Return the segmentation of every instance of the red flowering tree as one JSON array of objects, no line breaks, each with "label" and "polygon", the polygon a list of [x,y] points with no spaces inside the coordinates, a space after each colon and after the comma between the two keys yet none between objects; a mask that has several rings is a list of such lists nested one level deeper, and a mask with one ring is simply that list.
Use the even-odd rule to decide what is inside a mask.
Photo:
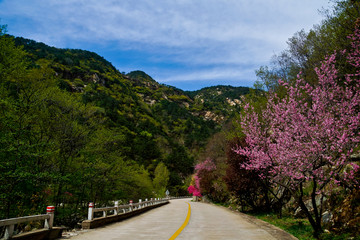
[{"label": "red flowering tree", "polygon": [[200,163],[195,166],[195,174],[193,178],[192,184],[189,186],[188,190],[190,194],[193,194],[193,196],[197,196],[202,197],[201,192],[203,192],[207,193],[211,187],[213,178],[212,174],[216,167],[215,163],[209,158],[208,157],[205,161]]},{"label": "red flowering tree", "polygon": [[199,189],[198,190],[195,186],[191,185],[188,187],[188,192],[194,196],[200,197],[202,196]]},{"label": "red flowering tree", "polygon": [[[359,144],[360,114],[360,82],[359,78],[360,68],[360,32],[358,28],[351,37],[352,45],[350,52],[343,51],[337,56],[346,56],[351,69],[356,69],[350,74],[339,74],[336,65],[336,53],[326,58],[320,68],[316,69],[318,83],[315,87],[307,83],[299,76],[296,82],[292,86],[280,81],[280,85],[286,89],[288,94],[285,98],[280,98],[274,93],[269,93],[267,108],[261,114],[257,114],[247,105],[241,124],[243,131],[246,135],[247,148],[239,146],[235,151],[239,154],[246,156],[249,160],[240,166],[245,169],[265,171],[274,185],[281,186],[290,191],[296,198],[301,208],[307,216],[316,234],[322,232],[321,220],[322,212],[322,205],[316,204],[318,198],[322,204],[323,197],[330,193],[331,185],[358,186],[358,183],[354,177],[355,172],[359,169],[358,165],[350,161],[350,156]],[[305,189],[309,188],[313,211],[305,203],[306,196]]]},{"label": "red flowering tree", "polygon": [[213,189],[213,182],[215,178],[214,170],[216,170],[216,166],[213,160],[209,158],[206,159],[206,160],[196,165],[195,168],[196,173],[195,177],[198,179],[201,192],[206,195],[211,195],[214,190]]},{"label": "red flowering tree", "polygon": [[266,182],[268,180],[259,178],[259,171],[255,170],[248,170],[238,167],[242,164],[246,163],[248,159],[245,155],[236,154],[233,150],[236,146],[247,147],[244,136],[240,138],[234,138],[228,142],[227,159],[227,164],[226,175],[224,178],[228,189],[241,203],[241,207],[250,206],[254,210],[262,209],[269,210],[271,206],[270,205],[270,200],[268,196],[268,188]]}]

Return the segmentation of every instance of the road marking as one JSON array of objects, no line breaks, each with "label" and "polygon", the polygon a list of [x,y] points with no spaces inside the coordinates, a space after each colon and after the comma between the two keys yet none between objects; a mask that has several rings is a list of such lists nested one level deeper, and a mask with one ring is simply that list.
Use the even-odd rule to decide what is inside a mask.
[{"label": "road marking", "polygon": [[183,230],[187,225],[190,219],[191,213],[191,207],[189,203],[188,202],[189,208],[188,206],[188,211],[187,216],[184,222],[180,228],[175,232],[171,238],[169,238],[169,240],[173,240],[176,239],[176,238]]}]

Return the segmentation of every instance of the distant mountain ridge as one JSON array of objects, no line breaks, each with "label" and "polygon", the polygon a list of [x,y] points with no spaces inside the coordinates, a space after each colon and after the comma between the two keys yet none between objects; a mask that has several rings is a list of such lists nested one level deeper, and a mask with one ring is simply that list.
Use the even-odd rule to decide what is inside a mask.
[{"label": "distant mountain ridge", "polygon": [[132,80],[133,85],[144,101],[151,105],[162,99],[165,99],[169,101],[173,101],[188,109],[193,115],[202,117],[206,120],[211,120],[218,123],[222,123],[232,117],[236,111],[239,111],[244,96],[250,92],[250,88],[246,87],[237,87],[221,85],[203,88],[195,91],[184,91],[175,87],[156,82],[153,78],[142,71],[137,70],[129,73],[125,76]]}]

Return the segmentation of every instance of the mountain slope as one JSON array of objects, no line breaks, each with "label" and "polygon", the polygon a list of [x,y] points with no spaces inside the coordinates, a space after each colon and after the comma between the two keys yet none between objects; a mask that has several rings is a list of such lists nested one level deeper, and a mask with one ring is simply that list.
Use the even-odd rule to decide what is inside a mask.
[{"label": "mountain slope", "polygon": [[197,91],[191,91],[186,92],[193,100],[194,102],[190,110],[197,116],[201,116],[207,120],[212,120],[221,123],[227,121],[240,111],[240,107],[242,103],[244,96],[250,92],[250,88],[246,87],[238,87],[228,86],[218,85],[220,86],[207,87]]},{"label": "mountain slope", "polygon": [[250,88],[244,87],[223,86],[223,85],[208,87],[195,91],[184,91],[171,86],[158,83],[148,75],[141,71],[129,72],[126,76],[131,80],[136,92],[150,105],[153,105],[162,100],[166,100],[170,102],[174,102],[188,110],[192,115],[216,122],[217,124],[221,124],[228,120],[240,111],[240,107],[243,100],[244,96],[250,92]]},{"label": "mountain slope", "polygon": [[23,46],[28,53],[33,67],[40,68],[45,65],[53,69],[57,78],[58,86],[62,89],[80,97],[84,103],[91,103],[105,110],[106,126],[125,136],[125,140],[122,147],[122,153],[124,158],[141,164],[152,173],[159,162],[164,162],[171,172],[170,184],[174,187],[181,184],[185,177],[191,173],[198,150],[206,144],[208,138],[220,129],[221,125],[238,111],[242,96],[248,92],[249,88],[239,88],[228,86],[220,86],[207,88],[193,92],[186,92],[171,86],[160,84],[142,71],[133,71],[123,76],[112,64],[97,54],[89,51],[74,49],[59,49],[24,38],[15,38],[16,44]]},{"label": "mountain slope", "polygon": [[[172,173],[171,182],[173,186],[180,184],[187,175],[191,174],[196,150],[205,144],[208,137],[216,131],[216,124],[190,114],[183,105],[187,101],[191,103],[191,99],[178,90],[158,84],[146,75],[134,72],[128,76],[124,76],[107,61],[94,53],[82,50],[59,49],[27,39],[15,38],[16,45],[22,45],[29,54],[32,66],[36,68],[50,67],[55,72],[57,83],[60,88],[81,98],[84,103],[93,104],[104,109],[106,119],[104,124],[125,137],[122,147],[122,153],[124,158],[142,165],[152,173],[159,162],[164,162]],[[178,161],[178,165],[172,163]],[[134,79],[130,76],[137,77]]]}]

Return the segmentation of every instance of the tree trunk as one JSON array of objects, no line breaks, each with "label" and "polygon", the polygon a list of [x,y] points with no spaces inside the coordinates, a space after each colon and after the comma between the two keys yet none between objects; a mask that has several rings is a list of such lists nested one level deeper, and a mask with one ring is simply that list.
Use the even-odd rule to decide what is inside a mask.
[{"label": "tree trunk", "polygon": [[313,190],[311,195],[312,203],[314,209],[314,213],[316,225],[319,232],[320,233],[322,232],[321,219],[321,213],[320,213],[316,203],[316,194],[317,184],[315,179],[313,179]]},{"label": "tree trunk", "polygon": [[271,208],[271,202],[269,198],[268,191],[266,191],[265,194],[266,210],[268,212],[270,212]]},{"label": "tree trunk", "polygon": [[322,232],[321,223],[321,221],[319,225],[319,222],[315,221],[309,210],[306,206],[303,200],[303,193],[302,182],[300,185],[300,195],[298,199],[298,202],[301,208],[305,213],[314,231],[314,237],[319,238],[319,234]]},{"label": "tree trunk", "polygon": [[10,201],[11,202],[10,200],[6,200],[6,218],[10,218],[10,213],[11,205]]}]

